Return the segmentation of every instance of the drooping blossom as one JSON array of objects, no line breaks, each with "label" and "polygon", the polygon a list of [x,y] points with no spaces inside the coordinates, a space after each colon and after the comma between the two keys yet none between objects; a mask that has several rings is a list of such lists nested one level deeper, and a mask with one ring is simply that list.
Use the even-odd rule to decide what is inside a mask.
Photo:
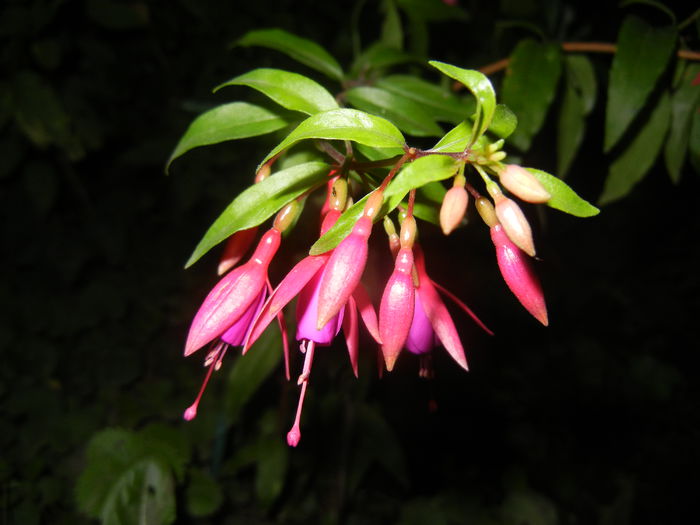
[{"label": "drooping blossom", "polygon": [[548,326],[548,316],[544,296],[539,279],[533,270],[525,253],[511,241],[500,224],[496,224],[490,228],[492,240],[496,249],[497,260],[499,268],[504,279],[509,288],[528,312],[544,325]]}]

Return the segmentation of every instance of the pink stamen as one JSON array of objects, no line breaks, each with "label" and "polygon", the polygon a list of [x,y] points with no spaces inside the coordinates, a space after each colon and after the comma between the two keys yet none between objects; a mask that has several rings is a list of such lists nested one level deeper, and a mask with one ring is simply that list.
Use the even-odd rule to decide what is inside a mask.
[{"label": "pink stamen", "polygon": [[[185,410],[183,417],[185,420],[190,421],[195,418],[197,413],[197,409],[210,378],[213,372],[219,368],[221,362],[218,358],[213,364],[209,366],[207,373],[203,382],[201,386],[198,394],[193,404]],[[224,345],[223,351],[225,351],[228,345]],[[218,348],[221,345],[217,345]],[[217,368],[217,364],[219,365]]]},{"label": "pink stamen", "polygon": [[494,336],[494,332],[487,327],[466,304],[462,301],[455,295],[447,289],[435,281],[431,280],[432,284],[437,288],[445,295],[449,298],[466,313],[485,331],[490,335]]},{"label": "pink stamen", "polygon": [[297,446],[301,438],[300,425],[300,420],[307,387],[312,364],[315,346],[314,341],[307,341],[305,346],[303,341],[300,349],[305,353],[305,359],[303,369],[298,381],[301,386],[299,401],[294,423],[287,435],[287,441],[289,446],[293,447]]}]

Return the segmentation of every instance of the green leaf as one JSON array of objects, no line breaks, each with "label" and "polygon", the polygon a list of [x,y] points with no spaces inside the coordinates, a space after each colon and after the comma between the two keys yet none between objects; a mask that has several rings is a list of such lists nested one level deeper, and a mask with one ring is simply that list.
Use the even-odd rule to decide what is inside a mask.
[{"label": "green leaf", "polygon": [[561,70],[561,53],[558,45],[541,43],[527,39],[519,42],[511,56],[510,62],[506,72],[501,93],[503,102],[518,116],[518,128],[508,140],[522,151],[526,151],[529,147],[533,138],[541,128],[550,105],[554,98]]},{"label": "green leaf", "polygon": [[475,70],[467,70],[448,64],[436,61],[430,61],[429,64],[436,68],[446,75],[464,84],[472,93],[476,99],[476,115],[470,143],[474,143],[490,126],[496,107],[496,99],[493,87],[487,77],[481,73]]},{"label": "green leaf", "polygon": [[370,146],[382,148],[403,147],[405,140],[400,131],[390,122],[382,118],[355,109],[337,109],[313,115],[303,121],[276,147],[266,156],[261,165],[279,153],[300,141],[312,138],[334,140],[349,140]]},{"label": "green leaf", "polygon": [[545,203],[550,207],[578,217],[590,217],[598,214],[600,210],[585,200],[580,197],[565,183],[560,179],[548,173],[538,169],[532,168],[526,168],[529,172],[533,174],[537,179],[550,194],[552,198]]},{"label": "green leaf", "polygon": [[239,76],[216,87],[214,91],[230,85],[246,85],[261,92],[282,106],[288,109],[305,113],[311,115],[322,111],[339,108],[335,98],[321,85],[309,78],[299,74],[277,69],[265,68],[259,68]]},{"label": "green leaf", "polygon": [[236,44],[243,46],[260,46],[274,49],[288,55],[293,59],[318,71],[335,80],[341,81],[344,75],[342,69],[336,60],[323,48],[313,41],[295,35],[280,29],[264,29],[251,31],[245,34]]},{"label": "green leaf", "polygon": [[103,525],[155,525],[172,523],[175,519],[174,483],[172,473],[141,436],[132,432],[120,429],[106,429],[93,436],[88,445],[87,454],[87,464],[76,485],[76,495],[79,508],[91,517],[99,519]]},{"label": "green leaf", "polygon": [[463,151],[467,148],[471,134],[471,126],[466,120],[456,126],[440,139],[440,141],[430,150],[437,152],[450,152],[454,153]]},{"label": "green leaf", "polygon": [[[405,166],[401,170],[389,184],[385,190],[382,208],[375,218],[375,223],[399,205],[406,195],[411,189],[420,187],[428,183],[445,179],[455,174],[458,168],[458,162],[451,157],[442,155],[429,155],[420,158]],[[312,246],[309,252],[312,256],[323,253],[334,248],[348,235],[361,215],[368,196],[366,195],[347,210],[340,216],[335,225]]]},{"label": "green leaf", "polygon": [[381,88],[364,86],[348,89],[344,95],[352,105],[364,111],[379,115],[391,121],[400,129],[410,135],[417,136],[440,136],[443,132],[431,117],[419,104],[409,99]]},{"label": "green leaf", "polygon": [[377,42],[368,47],[353,63],[351,70],[354,76],[367,75],[368,72],[386,68],[400,64],[417,61],[416,57],[393,47],[390,47],[380,42]]},{"label": "green leaf", "polygon": [[518,125],[518,120],[516,115],[505,104],[497,104],[495,110],[491,124],[488,131],[503,139],[508,138],[516,129]]},{"label": "green leaf", "polygon": [[392,75],[380,79],[375,83],[378,87],[409,99],[421,105],[423,110],[437,120],[449,122],[456,124],[464,120],[465,115],[473,114],[476,105],[472,98],[461,100],[448,90],[414,76],[404,75]]},{"label": "green leaf", "polygon": [[566,76],[565,76],[566,84],[559,113],[557,141],[557,170],[561,177],[565,176],[581,144],[585,129],[585,117],[592,109],[595,102],[597,87],[592,65],[589,59],[583,55],[568,55],[565,59]]},{"label": "green leaf", "polygon": [[660,151],[669,127],[671,112],[671,105],[668,93],[664,93],[659,102],[651,113],[647,121],[640,131],[627,148],[610,166],[609,172],[605,182],[603,192],[599,200],[599,204],[606,204],[623,197],[629,193],[634,185],[642,179],[652,166]]},{"label": "green leaf", "polygon": [[665,163],[672,181],[677,184],[680,180],[681,170],[685,160],[689,142],[693,116],[697,113],[700,102],[700,85],[693,85],[693,81],[700,73],[700,65],[692,64],[685,67],[679,87],[671,96],[671,122],[669,135],[665,145],[664,153]]},{"label": "green leaf", "polygon": [[175,148],[166,165],[166,172],[173,161],[188,151],[196,147],[214,144],[226,141],[262,135],[273,132],[288,125],[288,121],[278,114],[266,108],[243,102],[235,102],[218,106],[198,116],[189,126]]},{"label": "green leaf", "polygon": [[256,478],[256,492],[258,499],[264,507],[268,507],[273,504],[280,494],[284,486],[284,482],[288,467],[289,453],[289,447],[281,438],[279,428],[275,425],[273,434],[266,436],[259,441],[258,446],[258,455]]},{"label": "green leaf", "polygon": [[189,267],[211,249],[237,231],[259,225],[278,211],[285,205],[312,188],[323,183],[326,179],[329,168],[327,164],[320,162],[305,162],[277,172],[259,183],[250,186],[236,197],[210,227],[187,262],[185,268]]},{"label": "green leaf", "polygon": [[582,99],[584,114],[587,115],[593,110],[597,96],[597,83],[592,62],[586,55],[580,54],[567,54],[564,61],[566,72],[568,82],[576,89]]},{"label": "green leaf", "polygon": [[633,121],[644,108],[645,103],[653,90],[660,76],[667,67],[677,40],[676,28],[670,26],[659,28],[652,27],[642,20],[633,16],[628,16],[623,22],[618,39],[617,48],[611,68],[606,113],[604,150],[608,151],[617,143]]},{"label": "green leaf", "polygon": [[700,112],[695,111],[692,117],[692,122],[689,137],[689,143],[688,147],[690,164],[694,167],[695,171],[700,175]]},{"label": "green leaf", "polygon": [[208,517],[219,509],[223,501],[223,495],[220,485],[206,472],[200,469],[192,469],[189,473],[189,480],[185,492],[185,496],[186,506],[189,514],[195,518]]},{"label": "green leaf", "polygon": [[242,409],[263,383],[279,365],[283,354],[282,341],[279,330],[275,325],[266,330],[246,354],[239,357],[236,361],[228,377],[225,399],[225,408],[228,424],[234,424],[237,420]]},{"label": "green leaf", "polygon": [[381,36],[381,40],[384,45],[400,50],[403,50],[403,41],[404,37],[402,27],[400,16],[394,0],[384,0],[382,6],[385,12],[384,20],[382,25]]}]

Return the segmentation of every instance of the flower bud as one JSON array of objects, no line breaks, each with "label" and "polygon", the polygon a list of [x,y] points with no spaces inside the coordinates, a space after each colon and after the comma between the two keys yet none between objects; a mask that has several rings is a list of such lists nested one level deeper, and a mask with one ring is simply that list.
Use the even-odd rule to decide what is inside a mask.
[{"label": "flower bud", "polygon": [[415,289],[411,273],[414,261],[411,248],[402,248],[397,255],[394,270],[388,281],[384,291],[380,305],[379,320],[379,332],[382,342],[381,346],[387,369],[391,371],[400,352],[408,336],[414,315]]},{"label": "flower bud", "polygon": [[369,217],[370,219],[374,219],[379,212],[383,202],[383,191],[381,188],[372,192],[369,196],[365,204],[363,212],[363,216]]},{"label": "flower bud", "polygon": [[217,270],[218,275],[221,276],[237,264],[247,252],[256,236],[258,228],[254,227],[248,229],[240,230],[231,235],[227,240]]},{"label": "flower bud", "polygon": [[505,168],[499,175],[500,182],[514,195],[527,202],[534,203],[542,203],[549,200],[551,196],[537,179],[528,171],[519,165],[509,164]]},{"label": "flower bud", "polygon": [[495,210],[492,203],[488,199],[484,197],[480,197],[476,200],[475,204],[477,211],[487,226],[492,227],[498,223],[498,219],[496,215]]},{"label": "flower bud", "polygon": [[468,204],[468,193],[463,186],[453,186],[445,195],[441,206],[439,218],[441,227],[445,235],[449,235],[461,222],[466,212]]},{"label": "flower bud", "polygon": [[328,195],[329,207],[330,209],[342,211],[346,205],[348,193],[347,181],[342,177],[335,180]]},{"label": "flower bud", "polygon": [[417,233],[416,228],[416,222],[414,216],[409,216],[404,219],[401,224],[400,235],[400,244],[401,248],[412,248]]},{"label": "flower bud", "polygon": [[518,205],[512,200],[501,194],[496,196],[495,201],[495,207],[496,215],[509,239],[518,247],[530,256],[535,256],[535,251],[531,228],[527,219]]},{"label": "flower bud", "polygon": [[509,239],[501,225],[497,225],[491,228],[491,237],[496,249],[498,265],[504,279],[509,288],[527,311],[544,325],[548,326],[548,316],[544,297],[539,280],[531,267],[527,258],[523,257],[521,250]]},{"label": "flower bud", "polygon": [[291,226],[297,218],[301,210],[301,206],[297,200],[294,200],[282,208],[277,214],[273,223],[273,227],[282,233]]}]

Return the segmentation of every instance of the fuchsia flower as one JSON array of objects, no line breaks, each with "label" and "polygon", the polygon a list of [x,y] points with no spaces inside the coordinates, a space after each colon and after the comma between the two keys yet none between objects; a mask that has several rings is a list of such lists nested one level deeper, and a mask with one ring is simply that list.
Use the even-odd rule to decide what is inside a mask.
[{"label": "fuchsia flower", "polygon": [[415,292],[412,271],[414,261],[411,247],[402,247],[397,253],[394,270],[388,281],[384,291],[380,305],[379,322],[379,331],[382,342],[381,347],[387,370],[391,371],[408,336],[414,316],[414,300]]},{"label": "fuchsia flower", "polygon": [[492,240],[496,249],[498,265],[505,282],[516,297],[526,309],[533,316],[544,325],[548,326],[548,316],[544,297],[540,282],[530,265],[525,253],[508,238],[501,224],[495,224],[490,229]]},{"label": "fuchsia flower", "polygon": [[197,408],[212,372],[219,369],[223,358],[229,346],[237,346],[242,344],[266,297],[268,282],[267,273],[269,264],[279,248],[281,235],[279,230],[273,227],[265,233],[259,242],[255,251],[248,262],[233,270],[220,280],[207,296],[192,321],[185,347],[185,356],[189,356],[200,348],[213,341],[219,340],[205,358],[205,364],[209,369],[195,402],[185,411],[184,418],[190,420],[196,416]]},{"label": "fuchsia flower", "polygon": [[428,354],[438,343],[442,344],[453,359],[466,370],[468,370],[466,356],[454,323],[445,305],[439,295],[437,289],[446,295],[476,322],[483,329],[492,336],[493,334],[473,312],[468,306],[446,289],[431,279],[426,272],[424,255],[420,246],[415,244],[414,248],[415,266],[418,277],[419,285],[416,289],[413,320],[405,346],[410,352],[420,355]]},{"label": "fuchsia flower", "polygon": [[[296,446],[300,439],[300,419],[311,367],[316,346],[328,346],[339,332],[342,326],[354,375],[358,376],[358,312],[369,332],[375,340],[379,340],[377,318],[369,296],[361,284],[357,283],[335,314],[319,328],[317,314],[321,295],[322,285],[329,269],[329,263],[334,252],[313,256],[308,256],[294,266],[275,289],[263,306],[252,326],[244,346],[244,354],[269,324],[294,297],[298,296],[296,312],[297,320],[296,340],[301,341],[300,348],[305,355],[304,368],[297,382],[302,386],[295,421],[288,435],[289,446]],[[321,234],[325,233],[335,222],[340,214],[338,210],[331,209],[326,215],[322,227]]]}]

